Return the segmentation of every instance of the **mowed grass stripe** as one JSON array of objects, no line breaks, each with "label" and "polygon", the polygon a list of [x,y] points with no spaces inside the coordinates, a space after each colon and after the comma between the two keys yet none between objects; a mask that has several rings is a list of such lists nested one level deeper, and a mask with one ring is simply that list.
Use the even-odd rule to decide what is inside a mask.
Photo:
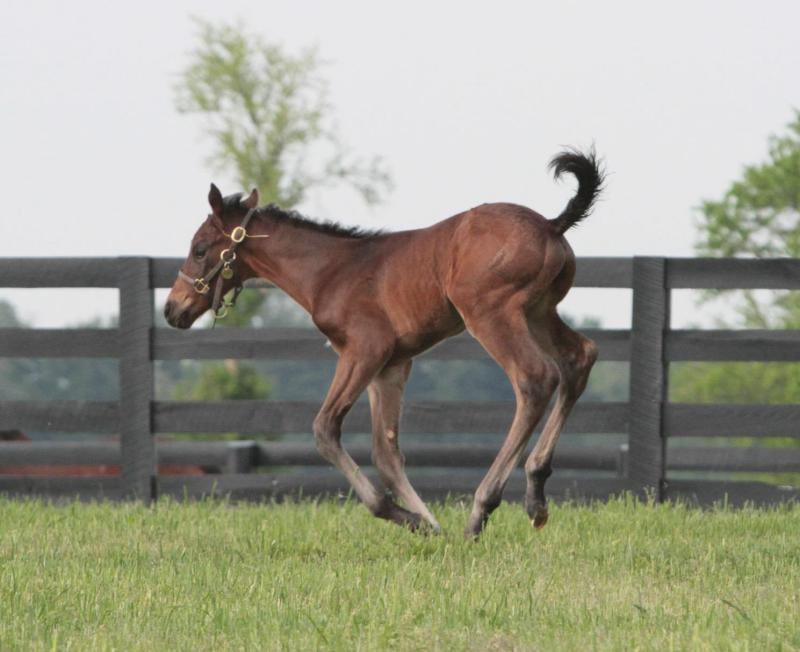
[{"label": "mowed grass stripe", "polygon": [[360,504],[332,502],[235,506],[216,501],[181,504],[162,500],[154,510],[127,504],[66,504],[0,500],[0,650],[54,649],[186,650],[271,649],[624,650],[800,650],[800,507],[702,511],[682,506],[653,506],[622,499],[591,506],[553,505],[549,525],[541,532],[533,531],[519,505],[504,505],[495,513],[483,538],[475,544],[461,537],[468,506],[452,502],[434,508],[447,533],[438,537],[417,536],[372,518]]}]

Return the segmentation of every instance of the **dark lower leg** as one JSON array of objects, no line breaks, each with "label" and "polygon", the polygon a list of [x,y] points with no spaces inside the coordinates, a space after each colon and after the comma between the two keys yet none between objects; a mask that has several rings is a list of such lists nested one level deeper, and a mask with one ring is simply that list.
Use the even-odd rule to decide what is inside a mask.
[{"label": "dark lower leg", "polygon": [[505,442],[477,491],[465,534],[470,537],[478,536],[487,522],[490,515],[500,504],[504,488],[514,468],[518,466],[521,456],[533,430],[545,409],[556,382],[555,371],[550,370],[550,366],[544,366],[545,371],[538,374],[535,382],[536,390],[531,392],[533,386],[526,380],[523,391],[517,390],[518,405],[514,421]]},{"label": "dark lower leg", "polygon": [[544,488],[546,481],[552,472],[552,461],[556,444],[568,415],[585,388],[591,368],[596,358],[596,348],[593,342],[562,326],[559,366],[561,377],[558,398],[541,434],[525,465],[527,479],[526,500],[526,510],[534,527],[540,530],[548,521],[548,511]]},{"label": "dark lower leg", "polygon": [[526,494],[526,510],[534,526],[539,529],[547,523],[548,513],[544,489],[546,480],[552,474],[552,467],[551,463],[556,443],[570,409],[574,402],[566,399],[563,381],[559,388],[559,394],[554,407],[533,450],[527,460],[525,466],[527,483]]},{"label": "dark lower leg", "polygon": [[539,529],[546,524],[548,517],[548,512],[544,489],[546,481],[553,471],[549,459],[540,467],[528,474],[528,480],[526,492],[526,511],[534,526]]},{"label": "dark lower leg", "polygon": [[419,527],[421,520],[420,516],[405,509],[396,504],[389,495],[379,492],[341,445],[340,440],[341,432],[340,427],[333,422],[325,424],[324,419],[319,418],[315,423],[315,432],[320,453],[345,475],[356,494],[374,516],[414,529]]},{"label": "dark lower leg", "polygon": [[503,311],[485,311],[479,319],[465,319],[468,329],[505,371],[514,389],[516,400],[516,409],[513,423],[497,456],[476,492],[465,534],[473,538],[479,535],[491,514],[500,504],[504,488],[513,470],[517,465],[533,430],[545,409],[558,383],[559,371],[549,355],[544,350],[530,329],[527,316],[520,309],[507,306]]}]

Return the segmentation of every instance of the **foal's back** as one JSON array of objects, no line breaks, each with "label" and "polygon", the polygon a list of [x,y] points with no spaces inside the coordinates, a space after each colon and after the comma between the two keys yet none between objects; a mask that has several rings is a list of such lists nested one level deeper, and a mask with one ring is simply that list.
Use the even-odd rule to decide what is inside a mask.
[{"label": "foal's back", "polygon": [[426,228],[384,235],[363,243],[362,253],[353,260],[355,268],[342,276],[361,279],[348,292],[348,305],[356,318],[360,309],[372,312],[380,308],[397,341],[399,355],[413,355],[442,339],[463,330],[465,313],[518,293],[522,303],[533,304],[540,298],[555,305],[567,290],[568,286],[554,296],[548,293],[552,288],[554,279],[566,269],[574,268],[574,257],[565,239],[546,218],[528,208],[513,204],[496,203],[478,206]]},{"label": "foal's back", "polygon": [[564,237],[554,226],[553,222],[527,207],[506,203],[492,203],[478,206],[426,228],[383,235],[371,244],[372,251],[365,261],[368,267],[374,265],[381,281],[381,290],[395,292],[407,283],[417,289],[422,285],[434,285],[446,295],[458,284],[491,282],[495,285],[511,279],[516,283],[526,283],[539,276],[546,269],[559,269],[574,256]]}]

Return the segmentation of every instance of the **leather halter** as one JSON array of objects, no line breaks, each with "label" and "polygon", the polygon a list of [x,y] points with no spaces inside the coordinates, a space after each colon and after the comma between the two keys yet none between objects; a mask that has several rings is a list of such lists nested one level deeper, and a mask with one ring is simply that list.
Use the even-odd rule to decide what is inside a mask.
[{"label": "leather halter", "polygon": [[236,249],[247,238],[266,238],[270,235],[249,235],[246,229],[257,209],[251,207],[245,216],[240,226],[235,227],[230,234],[224,233],[232,240],[229,247],[221,251],[219,260],[206,275],[197,278],[193,278],[180,269],[178,273],[179,278],[191,285],[196,293],[206,295],[211,289],[211,284],[217,276],[211,308],[214,314],[214,319],[223,319],[234,304],[243,287],[240,283],[235,288],[233,298],[229,304],[223,301],[222,290],[224,281],[233,278],[234,274],[230,264],[236,260]]}]

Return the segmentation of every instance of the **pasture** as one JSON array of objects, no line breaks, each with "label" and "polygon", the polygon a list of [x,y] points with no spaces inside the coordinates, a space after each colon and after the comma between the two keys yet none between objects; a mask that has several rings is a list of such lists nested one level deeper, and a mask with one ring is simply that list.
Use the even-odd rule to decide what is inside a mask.
[{"label": "pasture", "polygon": [[785,505],[768,509],[696,509],[674,504],[643,504],[624,497],[589,506],[553,505],[549,524],[540,532],[533,531],[519,505],[502,504],[480,542],[468,542],[461,537],[469,505],[452,501],[434,506],[446,533],[437,537],[418,536],[373,518],[360,504],[329,501],[255,505],[208,501],[182,503],[165,499],[150,509],[137,504],[87,503],[58,504],[0,499],[0,649],[71,649],[188,650],[252,649],[643,650],[800,650],[800,505]]}]

